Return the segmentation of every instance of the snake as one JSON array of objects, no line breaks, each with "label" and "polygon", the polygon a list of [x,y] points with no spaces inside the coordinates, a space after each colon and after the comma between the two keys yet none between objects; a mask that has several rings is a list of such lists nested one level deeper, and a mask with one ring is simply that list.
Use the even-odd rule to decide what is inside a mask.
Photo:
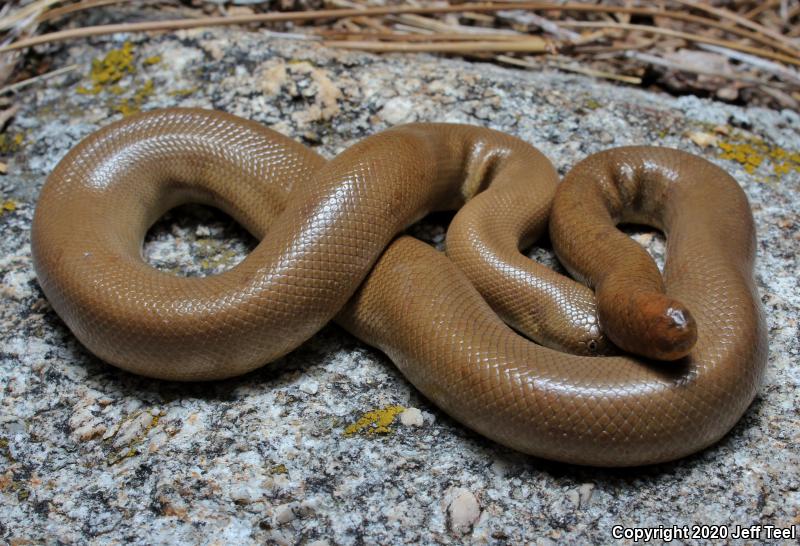
[{"label": "snake", "polygon": [[[442,123],[415,123],[393,127],[361,139],[331,159],[258,123],[215,110],[171,108],[137,114],[107,125],[81,140],[54,168],[41,190],[32,223],[31,248],[38,283],[55,311],[82,344],[103,361],[133,373],[164,380],[211,381],[242,375],[291,352],[332,319],[364,342],[382,351],[426,398],[463,425],[500,444],[533,456],[579,465],[634,466],[677,460],[717,442],[738,422],[756,396],[768,357],[764,314],[754,281],[756,234],[748,199],[736,181],[721,168],[693,154],[663,147],[633,146],[600,151],[580,161],[561,179],[551,163],[538,149],[516,137],[483,127]],[[239,264],[217,275],[190,278],[155,269],[143,257],[143,240],[149,228],[169,210],[186,202],[208,205],[226,212],[260,241]],[[409,226],[435,211],[458,210],[446,233],[446,254],[404,233]],[[663,273],[643,247],[618,228],[626,223],[647,224],[665,233],[667,248]],[[546,234],[569,277],[528,258],[521,251]]]}]

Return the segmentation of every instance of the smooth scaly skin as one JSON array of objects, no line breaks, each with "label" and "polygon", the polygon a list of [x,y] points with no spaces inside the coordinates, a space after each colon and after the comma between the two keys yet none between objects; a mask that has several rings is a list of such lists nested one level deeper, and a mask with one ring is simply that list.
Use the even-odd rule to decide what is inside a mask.
[{"label": "smooth scaly skin", "polygon": [[[575,337],[543,342],[581,352],[604,350],[591,297],[570,306],[560,289],[581,293],[570,281],[544,280],[532,288],[546,296],[535,311],[505,304],[496,270],[515,273],[523,265],[516,249],[544,228],[556,179],[550,163],[529,145],[501,133],[467,126],[432,124],[406,125],[366,139],[329,162],[281,135],[226,114],[197,110],[163,110],[126,119],[88,137],[57,166],[42,192],[33,225],[33,253],[40,284],[58,313],[82,342],[104,360],[139,374],[168,379],[213,379],[241,374],[289,352],[333,317],[359,337],[385,351],[415,385],[444,410],[484,435],[524,452],[573,463],[620,466],[653,463],[683,456],[716,441],[736,422],[754,397],[766,360],[765,331],[752,279],[754,234],[751,214],[741,189],[723,171],[700,159],[674,150],[630,147],[593,156],[575,168],[558,192],[551,229],[554,245],[569,269],[598,287],[600,318],[614,311],[614,297],[633,292],[619,307],[623,331],[608,334],[639,353],[670,352],[665,338],[685,343],[694,316],[697,341],[688,356],[670,364],[627,357],[592,358],[563,354],[527,341],[503,324],[453,263],[425,245],[405,237],[390,243],[399,231],[432,210],[464,206],[448,236],[449,251],[475,277],[475,256],[488,255],[494,270],[486,298],[497,308],[511,308],[510,323],[538,337],[566,325]],[[225,210],[263,241],[240,265],[220,275],[203,279],[179,278],[153,269],[140,258],[143,233],[164,211],[186,201],[209,203]],[[614,229],[615,221],[652,222],[668,234],[666,294],[633,243]],[[639,347],[623,329],[631,328],[649,342]],[[629,271],[627,292],[620,292],[621,269]],[[632,300],[645,303],[644,311],[626,306]],[[510,236],[499,231],[513,217]],[[600,200],[581,208],[592,192]],[[476,226],[490,212],[488,226]]]}]

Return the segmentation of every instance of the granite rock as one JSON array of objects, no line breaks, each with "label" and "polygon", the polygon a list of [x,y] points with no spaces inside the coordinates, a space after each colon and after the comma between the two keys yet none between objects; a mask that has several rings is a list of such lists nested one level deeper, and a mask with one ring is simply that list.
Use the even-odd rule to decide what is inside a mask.
[{"label": "granite rock", "polygon": [[[677,98],[564,73],[523,71],[430,56],[375,56],[322,49],[310,42],[282,41],[252,33],[219,29],[183,32],[161,37],[120,36],[48,49],[55,67],[77,64],[77,71],[25,89],[19,96],[21,107],[0,151],[10,170],[0,181],[2,203],[0,252],[0,539],[9,543],[253,544],[474,543],[612,543],[614,527],[771,524],[782,527],[800,524],[798,369],[800,294],[797,289],[800,169],[800,115],[726,105],[690,97]],[[244,377],[207,384],[177,384],[136,377],[106,365],[81,347],[49,306],[37,284],[31,261],[29,230],[36,197],[48,173],[73,145],[97,128],[131,111],[177,105],[216,108],[257,121],[295,138],[330,157],[364,137],[401,122],[446,121],[484,125],[515,134],[540,148],[563,173],[585,155],[616,145],[657,143],[697,153],[728,170],[742,185],[752,203],[760,241],[756,275],[769,323],[770,357],[765,382],[756,401],[731,433],[704,452],[673,463],[627,470],[580,468],[531,458],[495,444],[462,427],[422,397],[381,354],[331,325],[285,358]],[[211,274],[232,267],[256,242],[221,213],[192,207],[166,216],[149,233],[143,254],[155,267],[190,275]],[[91,60],[123,48],[129,39],[129,69],[113,88],[92,88]],[[630,233],[660,259],[664,238],[647,230]],[[437,245],[444,239],[440,218],[411,231]],[[530,256],[554,265],[548,248],[536,248]],[[702,148],[689,135],[703,132]]]}]

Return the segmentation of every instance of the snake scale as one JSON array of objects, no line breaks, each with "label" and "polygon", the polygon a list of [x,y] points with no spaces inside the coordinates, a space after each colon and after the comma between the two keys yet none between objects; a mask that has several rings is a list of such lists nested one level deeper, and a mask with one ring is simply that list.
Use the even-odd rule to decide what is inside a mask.
[{"label": "snake scale", "polygon": [[[605,466],[641,465],[679,458],[716,442],[737,422],[755,396],[766,364],[767,342],[760,300],[754,285],[755,230],[749,204],[738,184],[720,168],[687,152],[655,147],[616,148],[590,156],[576,165],[561,184],[549,160],[523,140],[481,127],[431,123],[403,125],[366,138],[330,160],[259,124],[219,112],[196,109],[164,109],[125,118],[86,137],[54,168],[39,197],[32,230],[32,251],[39,282],[53,307],[81,342],[101,359],[137,374],[172,380],[212,380],[243,374],[290,352],[333,318],[361,340],[382,350],[426,397],[463,424],[500,443],[529,454],[570,463]],[[186,279],[156,270],[141,258],[144,233],[165,211],[191,201],[223,209],[261,241],[240,264],[217,276]],[[459,209],[447,233],[447,257],[419,241],[398,234],[431,211]],[[668,248],[663,276],[646,251],[615,227],[622,222],[648,223],[666,233]],[[528,259],[519,251],[548,230],[559,259],[580,284]]]}]

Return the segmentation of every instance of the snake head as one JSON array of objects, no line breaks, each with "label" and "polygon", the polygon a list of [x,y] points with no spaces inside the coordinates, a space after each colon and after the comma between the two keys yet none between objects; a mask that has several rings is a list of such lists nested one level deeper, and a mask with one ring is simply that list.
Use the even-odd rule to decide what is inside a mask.
[{"label": "snake head", "polygon": [[570,351],[583,356],[608,356],[618,354],[618,350],[610,340],[600,329],[597,323],[597,318],[594,316],[594,322],[586,331],[580,342],[580,350]]},{"label": "snake head", "polygon": [[584,342],[586,356],[610,356],[618,353],[617,349],[606,336],[600,334],[595,337],[591,338]]},{"label": "snake head", "polygon": [[688,308],[676,300],[662,293],[642,291],[634,291],[624,295],[618,293],[612,298],[605,298],[603,293],[599,292],[599,310],[600,320],[606,332],[616,345],[627,351],[649,358],[667,361],[677,360],[688,355],[697,341],[697,325]]}]

